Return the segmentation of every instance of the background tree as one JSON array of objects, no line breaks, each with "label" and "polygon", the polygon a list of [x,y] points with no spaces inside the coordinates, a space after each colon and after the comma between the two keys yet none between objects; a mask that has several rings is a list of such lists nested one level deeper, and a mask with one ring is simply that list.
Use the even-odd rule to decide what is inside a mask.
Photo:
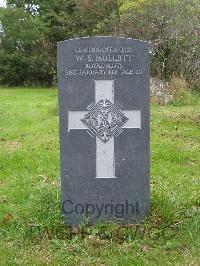
[{"label": "background tree", "polygon": [[1,8],[0,15],[1,30],[0,31],[0,84],[17,85],[53,85],[56,81],[56,42],[75,37],[98,35],[104,35],[125,36],[148,41],[150,45],[151,61],[151,75],[162,79],[169,80],[175,75],[187,80],[191,88],[199,88],[199,60],[200,48],[199,43],[200,39],[199,24],[199,4],[197,0],[110,0],[17,0],[7,0],[7,8]]},{"label": "background tree", "polygon": [[46,38],[46,34],[48,30],[38,17],[33,17],[30,13],[26,12],[21,8],[7,8],[1,11],[0,16],[1,20],[0,45],[1,46],[0,53],[0,81],[2,84],[13,85],[35,85],[39,84],[50,85],[51,83],[54,70],[54,65],[51,64],[51,58],[49,52],[51,49],[51,45]]},{"label": "background tree", "polygon": [[198,29],[199,25],[199,6],[198,1],[194,0],[170,0],[147,0],[143,1],[141,0],[129,1],[125,0],[121,2],[120,13],[120,26],[121,34],[130,37],[137,38],[149,41],[151,49],[151,75],[159,78],[169,80],[173,75],[185,78],[191,86],[196,88],[200,86],[198,73],[199,63],[200,46],[199,45],[200,37]]}]

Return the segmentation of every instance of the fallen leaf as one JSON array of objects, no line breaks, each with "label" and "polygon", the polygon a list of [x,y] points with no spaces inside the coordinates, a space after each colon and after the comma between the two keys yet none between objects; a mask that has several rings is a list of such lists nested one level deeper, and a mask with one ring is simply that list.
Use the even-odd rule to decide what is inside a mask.
[{"label": "fallen leaf", "polygon": [[9,221],[13,220],[13,218],[12,214],[8,213],[6,213],[4,217],[4,221],[7,222],[11,222]]}]

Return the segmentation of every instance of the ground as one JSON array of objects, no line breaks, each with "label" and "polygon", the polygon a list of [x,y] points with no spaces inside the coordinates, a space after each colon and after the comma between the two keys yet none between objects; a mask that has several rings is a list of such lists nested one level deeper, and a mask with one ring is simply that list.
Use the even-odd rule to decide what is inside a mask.
[{"label": "ground", "polygon": [[193,103],[186,101],[182,107],[180,99],[167,106],[151,105],[151,211],[144,224],[122,226],[110,223],[100,223],[92,227],[87,225],[87,221],[80,227],[71,229],[64,225],[60,212],[59,149],[58,137],[57,94],[57,89],[6,89],[0,88],[0,259],[0,265],[200,265],[198,250],[200,245],[199,232],[199,209],[200,165],[200,98],[197,94]]}]

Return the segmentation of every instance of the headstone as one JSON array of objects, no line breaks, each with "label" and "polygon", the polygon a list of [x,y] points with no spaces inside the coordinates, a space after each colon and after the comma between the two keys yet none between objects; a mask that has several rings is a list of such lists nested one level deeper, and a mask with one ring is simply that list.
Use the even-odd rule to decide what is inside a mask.
[{"label": "headstone", "polygon": [[117,221],[121,223],[139,223],[144,219],[149,209],[149,192],[150,188],[149,171],[149,67],[148,44],[143,41],[117,37],[88,37],[69,40],[58,43],[58,62],[59,106],[60,146],[61,174],[62,210],[67,223],[73,226],[81,224],[86,217],[91,225],[99,221]]}]

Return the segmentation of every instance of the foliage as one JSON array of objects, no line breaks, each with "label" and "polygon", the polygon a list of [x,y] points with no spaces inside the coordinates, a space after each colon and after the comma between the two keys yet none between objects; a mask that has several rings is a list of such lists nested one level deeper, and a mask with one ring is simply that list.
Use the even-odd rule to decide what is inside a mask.
[{"label": "foliage", "polygon": [[199,70],[199,60],[200,48],[199,43],[200,37],[199,28],[199,5],[198,0],[123,0],[49,0],[7,0],[7,8],[1,8],[0,15],[1,30],[0,33],[0,84],[19,85],[30,84],[53,85],[56,81],[56,46],[57,42],[74,37],[97,35],[106,35],[125,36],[148,41],[150,43],[151,61],[151,75],[160,79],[169,80],[174,76],[183,77],[188,83],[190,88],[196,89],[200,88]]},{"label": "foliage", "polygon": [[185,78],[191,87],[199,87],[200,83],[198,70],[199,68],[199,60],[200,48],[199,44],[200,38],[200,34],[198,30],[199,20],[199,5],[197,0],[186,1],[188,0],[175,0],[171,1],[167,0],[137,0],[133,1],[125,0],[120,8],[121,16],[121,34],[131,37],[146,40],[150,42],[151,50],[151,61],[152,59],[151,70],[152,76],[155,76],[161,79],[169,80],[173,76],[180,76]]},{"label": "foliage", "polygon": [[11,8],[1,10],[0,17],[2,30],[0,34],[1,39],[0,62],[0,80],[1,84],[14,85],[44,84],[48,85],[52,84],[49,82],[52,78],[54,71],[54,67],[51,62],[49,50],[51,50],[51,44],[45,39],[45,35],[48,30],[38,17],[34,17],[20,8],[15,9]]}]

